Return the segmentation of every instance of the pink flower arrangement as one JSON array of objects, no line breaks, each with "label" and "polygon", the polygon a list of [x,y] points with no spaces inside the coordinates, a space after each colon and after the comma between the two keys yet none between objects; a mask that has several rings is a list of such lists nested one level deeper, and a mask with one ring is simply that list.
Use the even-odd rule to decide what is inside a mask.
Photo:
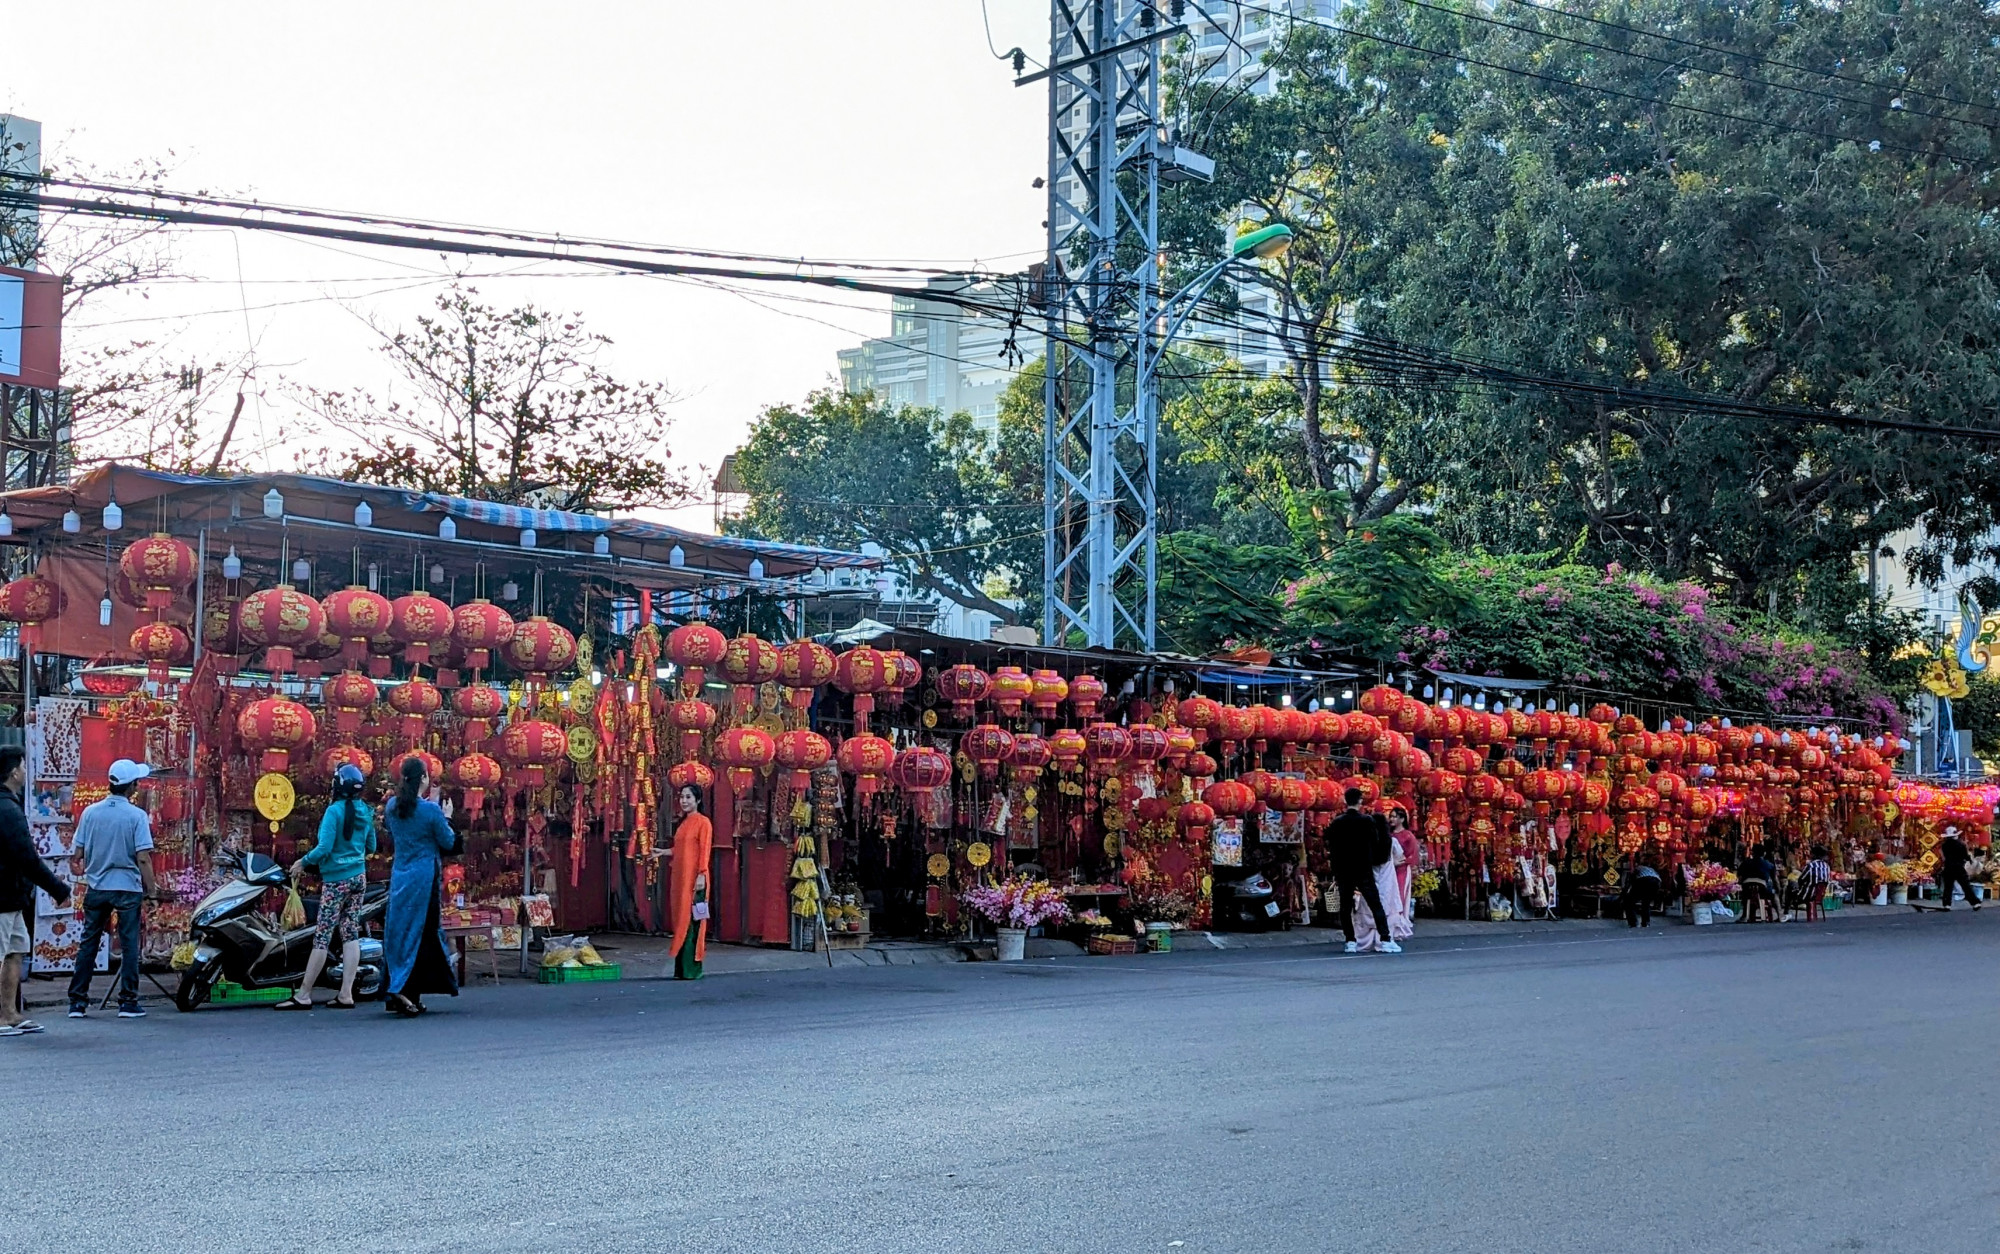
[{"label": "pink flower arrangement", "polygon": [[1688,894],[1691,900],[1711,902],[1720,901],[1735,895],[1738,885],[1737,876],[1718,863],[1708,862],[1692,868],[1689,875]]},{"label": "pink flower arrangement", "polygon": [[964,893],[962,899],[968,907],[1000,927],[1029,928],[1049,922],[1064,922],[1070,918],[1070,909],[1066,898],[1047,881],[1026,876],[1014,876],[996,885],[980,885]]}]

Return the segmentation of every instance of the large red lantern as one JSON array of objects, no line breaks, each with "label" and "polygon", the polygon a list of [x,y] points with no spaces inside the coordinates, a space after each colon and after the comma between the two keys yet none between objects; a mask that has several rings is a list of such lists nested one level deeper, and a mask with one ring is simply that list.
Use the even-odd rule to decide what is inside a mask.
[{"label": "large red lantern", "polygon": [[864,733],[843,740],[837,755],[841,769],[854,777],[857,797],[865,801],[879,791],[894,765],[897,756],[895,748],[887,739]]},{"label": "large red lantern", "polygon": [[1086,755],[1093,774],[1108,775],[1114,772],[1119,764],[1129,756],[1132,745],[1132,735],[1123,727],[1107,722],[1098,722],[1085,729]]},{"label": "large red lantern", "polygon": [[516,623],[507,612],[484,598],[478,598],[457,607],[453,612],[453,641],[465,651],[467,668],[477,672],[491,667],[493,652],[503,648],[513,639]]},{"label": "large red lantern", "polygon": [[499,787],[502,780],[502,769],[497,761],[481,752],[469,752],[457,758],[450,764],[448,775],[450,783],[461,789],[469,813],[474,816],[481,814],[486,793]]},{"label": "large red lantern", "polygon": [[356,660],[366,655],[371,640],[389,633],[393,618],[393,607],[387,598],[364,587],[350,586],[323,598],[327,628],[342,639],[342,656],[350,660]]},{"label": "large red lantern", "polygon": [[1392,718],[1410,698],[1399,690],[1387,685],[1376,685],[1363,692],[1357,704],[1361,711],[1377,719],[1387,720]]},{"label": "large red lantern", "polygon": [[699,755],[704,737],[716,724],[718,717],[715,707],[695,697],[685,697],[668,704],[666,721],[679,732],[679,747],[683,759],[693,759]]},{"label": "large red lantern", "polygon": [[201,637],[204,656],[214,656],[222,673],[233,674],[239,668],[241,656],[249,651],[249,647],[243,642],[237,616],[242,599],[224,596],[206,605],[202,615]]},{"label": "large red lantern", "polygon": [[541,788],[546,783],[548,769],[561,761],[566,755],[568,739],[560,726],[541,720],[515,720],[508,724],[501,737],[501,754],[526,788],[532,789]]},{"label": "large red lantern", "polygon": [[883,651],[862,645],[838,655],[833,683],[839,688],[852,696],[856,729],[865,729],[868,715],[874,708],[874,694],[887,687],[894,673],[894,664]]},{"label": "large red lantern", "polygon": [[510,666],[525,673],[531,684],[540,684],[574,664],[577,654],[577,645],[574,635],[566,628],[541,615],[535,615],[517,624],[512,638],[506,646],[506,655]]},{"label": "large red lantern", "polygon": [[244,642],[254,649],[265,649],[265,666],[275,674],[283,674],[294,666],[294,650],[317,640],[326,630],[325,612],[319,602],[288,584],[281,584],[246,597],[238,613],[239,628]]},{"label": "large red lantern", "polygon": [[794,795],[801,795],[810,787],[811,773],[827,765],[833,758],[833,749],[824,737],[810,730],[796,729],[781,734],[775,739],[773,760],[776,765],[791,772],[789,782]]},{"label": "large red lantern", "polygon": [[950,785],[952,778],[951,760],[938,750],[923,746],[915,746],[898,753],[890,773],[896,786],[915,801],[936,803],[942,790]]},{"label": "large red lantern", "polygon": [[40,645],[40,624],[60,616],[66,604],[66,595],[59,584],[36,572],[0,586],[0,617],[21,625],[20,638],[24,648],[31,650]]},{"label": "large red lantern", "polygon": [[170,678],[170,667],[185,664],[192,658],[192,642],[186,633],[179,627],[163,621],[144,623],[132,632],[129,642],[134,652],[148,664],[148,679],[156,683],[164,683]]},{"label": "large red lantern", "polygon": [[707,668],[720,664],[727,652],[728,640],[722,632],[704,622],[691,622],[676,628],[667,634],[666,655],[684,674],[684,691],[697,696],[706,681]]},{"label": "large red lantern", "polygon": [[1031,677],[1031,690],[1028,702],[1029,709],[1036,718],[1053,719],[1061,702],[1068,697],[1070,688],[1068,683],[1061,674],[1051,669],[1043,668],[1034,671]]},{"label": "large red lantern", "polygon": [[452,698],[453,710],[465,721],[464,738],[466,745],[477,745],[489,736],[492,724],[506,711],[506,698],[500,691],[484,684],[472,684],[455,690]]},{"label": "large red lantern", "polygon": [[389,704],[401,717],[401,734],[405,740],[416,740],[421,736],[428,719],[442,707],[442,695],[435,685],[420,678],[413,678],[391,689],[388,699]]},{"label": "large red lantern", "polygon": [[1221,706],[1216,729],[1222,741],[1223,755],[1227,757],[1235,753],[1240,745],[1252,739],[1257,735],[1261,722],[1256,707]]},{"label": "large red lantern", "polygon": [[1053,759],[1053,752],[1048,741],[1042,737],[1027,733],[1014,735],[1007,761],[1010,773],[1015,780],[1023,784],[1032,784]]},{"label": "large red lantern", "polygon": [[776,752],[775,741],[769,733],[755,727],[739,726],[724,730],[716,739],[715,758],[724,768],[732,793],[738,797],[745,796],[754,783],[758,771],[773,764]]},{"label": "large red lantern", "polygon": [[374,773],[374,759],[366,750],[356,745],[345,744],[332,747],[321,756],[320,766],[323,773],[331,777],[343,766],[354,766],[364,777]]},{"label": "large red lantern", "polygon": [[1049,734],[1048,740],[1052,756],[1058,771],[1073,772],[1078,769],[1087,750],[1088,745],[1082,732],[1072,728],[1059,728]]},{"label": "large red lantern", "polygon": [[1102,679],[1090,674],[1082,674],[1069,681],[1069,698],[1076,717],[1086,720],[1098,719],[1101,706],[1108,693],[1108,687]]},{"label": "large red lantern", "polygon": [[1352,789],[1360,792],[1362,804],[1371,806],[1381,799],[1382,790],[1380,781],[1372,776],[1356,774],[1338,781],[1342,800],[1342,807],[1345,803],[1344,796],[1346,791]]},{"label": "large red lantern", "polygon": [[1194,733],[1198,744],[1205,745],[1214,733],[1219,730],[1223,708],[1220,703],[1208,697],[1196,695],[1179,702],[1177,712],[1180,721]]},{"label": "large red lantern", "polygon": [[719,666],[723,678],[733,686],[732,698],[737,717],[746,718],[754,711],[757,687],[777,679],[780,673],[779,650],[754,634],[745,633],[729,640]]},{"label": "large red lantern", "polygon": [[1207,836],[1216,821],[1217,811],[1206,801],[1195,800],[1182,804],[1177,811],[1177,822],[1182,831],[1198,838]]},{"label": "large red lantern", "polygon": [[456,623],[452,609],[442,600],[426,591],[417,590],[396,599],[391,606],[390,635],[403,645],[403,659],[412,665],[431,662],[434,652],[441,653],[452,644]]},{"label": "large red lantern", "polygon": [[974,717],[976,704],[985,698],[989,687],[989,676],[972,664],[961,663],[945,669],[936,675],[935,686],[940,697],[950,703],[953,715],[959,719],[968,720]]},{"label": "large red lantern", "polygon": [[1184,760],[1181,769],[1186,776],[1196,779],[1211,779],[1218,773],[1219,765],[1213,757],[1205,752],[1197,750],[1188,754]]},{"label": "large red lantern", "polygon": [[999,767],[1013,751],[1014,738],[1011,733],[995,724],[987,723],[973,727],[962,737],[960,748],[977,767],[981,777],[992,779],[997,776]]},{"label": "large red lantern", "polygon": [[379,696],[376,683],[358,670],[348,669],[325,681],[322,687],[322,695],[327,708],[333,714],[336,731],[349,736],[360,728],[368,711],[374,706]]},{"label": "large red lantern", "polygon": [[1250,787],[1236,780],[1220,780],[1210,785],[1202,791],[1201,800],[1213,809],[1214,813],[1225,818],[1239,818],[1250,813],[1259,803],[1258,797]]},{"label": "large red lantern", "polygon": [[786,645],[778,650],[779,669],[778,682],[788,690],[788,701],[794,708],[803,710],[811,705],[814,689],[832,681],[838,661],[832,651],[825,646],[810,640],[799,640]]},{"label": "large red lantern", "polygon": [[923,675],[923,667],[915,658],[900,650],[889,650],[885,655],[889,665],[889,676],[882,690],[882,701],[886,708],[899,710],[909,689],[920,683]]},{"label": "large red lantern", "polygon": [[1129,729],[1128,755],[1133,761],[1148,764],[1159,761],[1167,755],[1170,747],[1168,732],[1158,727],[1144,723],[1136,724]]},{"label": "large red lantern", "polygon": [[713,770],[703,762],[690,760],[678,763],[668,771],[669,786],[676,791],[684,787],[694,787],[705,793],[714,786],[715,776]]},{"label": "large red lantern", "polygon": [[445,766],[438,757],[420,748],[412,748],[398,755],[390,764],[391,779],[399,779],[405,762],[413,758],[421,762],[427,778],[441,785],[445,780]]},{"label": "large red lantern", "polygon": [[126,547],[119,558],[119,570],[143,595],[145,608],[158,613],[170,610],[177,595],[192,588],[197,578],[197,561],[195,553],[187,544],[164,533],[156,533]]},{"label": "large red lantern", "polygon": [[1018,716],[1024,704],[1033,696],[1034,686],[1032,678],[1018,666],[1003,666],[996,669],[991,678],[989,688],[990,698],[1001,715],[1008,717]]},{"label": "large red lantern", "polygon": [[1275,805],[1280,812],[1289,814],[1302,812],[1314,806],[1317,791],[1313,784],[1304,779],[1287,776],[1279,780],[1275,792]]},{"label": "large red lantern", "polygon": [[288,768],[290,753],[310,745],[318,731],[311,710],[295,701],[279,697],[270,697],[253,702],[243,708],[238,717],[237,730],[246,747],[261,754],[261,770],[265,772],[281,772]]}]

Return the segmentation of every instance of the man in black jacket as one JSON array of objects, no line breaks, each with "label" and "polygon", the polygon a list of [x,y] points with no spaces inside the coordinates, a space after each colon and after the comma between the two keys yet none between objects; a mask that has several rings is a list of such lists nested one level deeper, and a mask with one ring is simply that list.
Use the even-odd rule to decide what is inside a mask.
[{"label": "man in black jacket", "polygon": [[1402,952],[1392,938],[1373,869],[1390,858],[1386,825],[1379,817],[1366,814],[1359,808],[1364,796],[1358,788],[1348,788],[1344,794],[1345,810],[1334,818],[1327,832],[1327,847],[1340,901],[1340,921],[1348,952],[1358,952],[1352,916],[1353,896],[1358,892],[1372,911],[1381,950],[1392,953]]},{"label": "man in black jacket", "polygon": [[1951,910],[1954,887],[1961,888],[1965,897],[1977,911],[1982,903],[1974,894],[1968,871],[1971,854],[1956,825],[1947,825],[1944,829],[1940,850],[1942,863],[1936,877],[1941,896],[1941,909]]},{"label": "man in black jacket", "polygon": [[34,904],[34,887],[39,886],[60,904],[67,904],[70,889],[52,873],[34,847],[21,801],[26,775],[23,748],[0,745],[0,954],[4,954],[4,963],[0,963],[0,1036],[15,1036],[42,1031],[42,1026],[21,1016],[18,1005],[23,964],[31,948],[30,920]]}]

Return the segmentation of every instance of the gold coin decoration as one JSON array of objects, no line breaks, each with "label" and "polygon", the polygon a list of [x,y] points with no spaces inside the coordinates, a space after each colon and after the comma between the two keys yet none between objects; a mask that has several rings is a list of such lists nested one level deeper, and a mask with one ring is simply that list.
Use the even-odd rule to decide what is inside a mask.
[{"label": "gold coin decoration", "polygon": [[576,648],[574,664],[581,675],[588,676],[591,669],[594,656],[594,647],[589,636],[585,634],[581,634],[576,637]]},{"label": "gold coin decoration", "polygon": [[945,853],[932,853],[926,861],[926,870],[929,877],[942,879],[948,875],[950,870],[950,859]]},{"label": "gold coin decoration", "polygon": [[573,763],[580,763],[594,759],[598,745],[598,739],[593,728],[586,724],[577,724],[570,727],[567,732],[567,755]]},{"label": "gold coin decoration", "polygon": [[567,688],[567,698],[570,704],[580,710],[587,710],[595,704],[597,691],[586,675],[577,677]]},{"label": "gold coin decoration", "polygon": [[1118,856],[1120,851],[1120,839],[1116,831],[1107,833],[1104,839],[1103,845],[1106,855],[1112,857]]},{"label": "gold coin decoration", "polygon": [[288,816],[295,806],[296,794],[292,781],[283,774],[273,772],[261,775],[254,788],[254,803],[259,813],[264,817],[275,822]]},{"label": "gold coin decoration", "polygon": [[990,846],[984,842],[974,842],[967,847],[966,854],[967,861],[976,868],[982,868],[988,865],[992,859],[992,852]]},{"label": "gold coin decoration", "polygon": [[921,717],[922,726],[926,729],[934,729],[937,725],[938,719],[935,709],[925,709]]}]

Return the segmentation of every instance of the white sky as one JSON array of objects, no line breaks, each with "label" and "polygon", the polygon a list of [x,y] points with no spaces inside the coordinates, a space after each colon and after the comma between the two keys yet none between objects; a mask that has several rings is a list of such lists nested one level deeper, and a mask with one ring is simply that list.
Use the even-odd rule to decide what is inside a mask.
[{"label": "white sky", "polygon": [[[110,167],[172,153],[170,186],[411,217],[806,257],[1019,266],[1042,250],[1045,90],[1011,86],[1011,70],[989,54],[979,0],[811,0],[524,3],[431,0],[312,6],[208,1],[185,5],[97,1],[8,7],[9,56],[0,109],[42,122],[46,158]],[[263,402],[245,417],[268,433],[299,424],[278,379],[388,390],[392,374],[375,358],[363,316],[396,323],[423,308],[452,267],[488,274],[519,265],[217,231],[188,233],[178,247],[183,269],[197,279],[88,305],[65,331],[66,348],[146,337],[193,361],[254,356]],[[672,455],[710,470],[739,441],[760,406],[798,399],[833,376],[835,349],[887,332],[886,301],[840,297],[850,308],[785,302],[785,295],[829,299],[821,289],[775,288],[763,304],[654,277],[535,275],[575,267],[551,264],[480,282],[490,299],[577,311],[615,342],[608,363],[620,377],[663,379],[686,399],[676,408]],[[1047,0],[988,0],[994,45],[1046,56]],[[706,526],[706,504],[675,519]]]}]

